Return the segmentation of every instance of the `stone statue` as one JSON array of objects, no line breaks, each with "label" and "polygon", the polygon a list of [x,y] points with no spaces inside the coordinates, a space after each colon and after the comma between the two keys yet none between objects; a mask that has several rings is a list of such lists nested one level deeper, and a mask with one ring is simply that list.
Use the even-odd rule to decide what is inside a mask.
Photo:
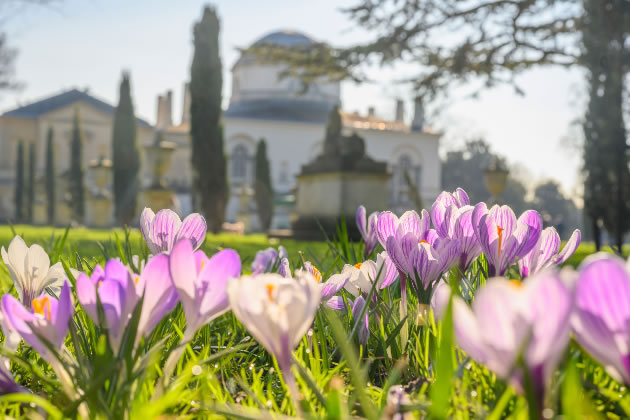
[{"label": "stone statue", "polygon": [[342,124],[341,115],[336,105],[331,111],[329,117],[325,135],[323,152],[312,161],[302,167],[302,174],[310,174],[334,172],[387,173],[386,162],[378,162],[370,158],[366,154],[364,139],[356,133],[346,136],[342,134]]}]

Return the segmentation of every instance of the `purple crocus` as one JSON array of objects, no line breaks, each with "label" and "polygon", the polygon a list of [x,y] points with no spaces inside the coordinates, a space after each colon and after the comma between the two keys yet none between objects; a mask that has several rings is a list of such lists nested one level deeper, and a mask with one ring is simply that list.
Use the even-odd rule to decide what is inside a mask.
[{"label": "purple crocus", "polygon": [[239,256],[234,250],[225,249],[208,258],[203,251],[195,251],[190,241],[182,240],[176,243],[169,257],[169,266],[171,277],[181,300],[187,323],[184,335],[184,342],[192,339],[197,330],[207,323],[229,310],[229,303],[226,291],[228,281],[239,276],[241,272],[241,261]]},{"label": "purple crocus", "polygon": [[533,210],[527,210],[517,219],[512,209],[508,206],[493,206],[489,211],[485,203],[480,203],[475,206],[472,216],[473,227],[488,263],[488,273],[490,277],[504,275],[517,258],[521,258],[528,254],[536,244],[540,236],[542,228],[542,219],[539,213]]},{"label": "purple crocus", "polygon": [[31,300],[31,310],[26,308],[12,296],[8,294],[4,295],[1,302],[2,312],[15,331],[47,361],[53,362],[54,358],[49,349],[40,339],[40,337],[47,341],[53,349],[61,349],[68,331],[68,324],[74,312],[69,282],[64,281],[58,300],[50,295],[43,294]]},{"label": "purple crocus", "polygon": [[532,275],[545,268],[554,265],[560,265],[570,258],[577,249],[581,241],[581,234],[580,230],[575,230],[563,249],[559,252],[561,242],[560,237],[554,227],[548,227],[543,230],[536,244],[529,253],[522,258],[518,262],[522,278]]},{"label": "purple crocus", "polygon": [[463,189],[459,188],[453,193],[451,193],[444,191],[438,196],[431,208],[431,218],[434,227],[440,237],[445,237],[452,238],[454,233],[454,227],[458,209],[465,207],[470,205],[469,197]]},{"label": "purple crocus", "polygon": [[381,245],[386,249],[389,238],[394,238],[396,243],[400,245],[404,236],[410,233],[417,237],[419,242],[422,235],[430,229],[430,218],[429,214],[426,210],[422,210],[421,215],[414,211],[407,211],[399,218],[390,211],[386,211],[379,214],[376,225],[377,238]]},{"label": "purple crocus", "polygon": [[15,380],[9,369],[5,365],[4,363],[0,362],[0,396],[5,394],[18,393],[25,392],[25,390],[15,382]]},{"label": "purple crocus", "polygon": [[251,265],[252,274],[259,274],[265,272],[269,272],[273,270],[280,263],[277,261],[281,261],[287,258],[288,255],[286,250],[283,246],[279,246],[278,251],[270,247],[266,249],[257,252],[253,261]]},{"label": "purple crocus", "polygon": [[576,305],[572,325],[572,329],[579,344],[604,366],[607,372],[616,379],[630,386],[630,272],[628,264],[624,264],[623,260],[610,254],[600,253],[589,257],[582,263],[576,285]]},{"label": "purple crocus", "polygon": [[104,269],[97,265],[89,278],[84,272],[79,275],[76,286],[78,298],[85,311],[95,323],[99,322],[97,299],[97,294],[103,308],[110,344],[116,354],[119,350],[123,335],[138,300],[135,284],[127,267],[116,259],[111,259],[105,265]]},{"label": "purple crocus", "polygon": [[372,253],[378,244],[377,229],[378,212],[373,212],[367,217],[366,208],[362,205],[358,207],[356,214],[356,224],[365,244],[364,257],[368,258]]},{"label": "purple crocus", "polygon": [[[359,326],[357,331],[357,335],[360,344],[366,344],[368,340],[369,336],[369,311],[366,311],[364,315],[364,319],[359,321]],[[366,299],[362,296],[358,296],[354,301],[352,305],[352,315],[355,320],[360,316],[362,311],[366,304]]]},{"label": "purple crocus", "polygon": [[156,255],[160,253],[170,253],[176,243],[181,239],[185,238],[190,240],[195,250],[199,248],[205,238],[207,227],[205,219],[200,214],[196,213],[190,214],[182,222],[176,213],[169,209],[161,209],[156,215],[150,208],[145,208],[140,217],[140,229],[152,254]]},{"label": "purple crocus", "polygon": [[[573,307],[573,292],[568,284],[570,273],[560,273],[554,270],[546,270],[522,283],[499,278],[491,279],[477,294],[471,308],[459,297],[453,297],[453,310],[454,330],[457,343],[472,359],[485,365],[500,377],[509,381],[522,390],[523,384],[523,366],[518,366],[519,356],[522,352],[525,366],[531,379],[540,409],[545,389],[553,372],[561,358],[569,341],[570,319]],[[441,317],[449,299],[450,289],[445,283],[440,283],[434,296],[434,307],[439,317]]]}]

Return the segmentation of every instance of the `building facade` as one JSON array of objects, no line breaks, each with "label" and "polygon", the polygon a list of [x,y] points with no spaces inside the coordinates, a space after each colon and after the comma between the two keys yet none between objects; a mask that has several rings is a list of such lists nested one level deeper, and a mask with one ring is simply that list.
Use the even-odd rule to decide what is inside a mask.
[{"label": "building facade", "polygon": [[[229,105],[223,116],[225,152],[228,160],[228,178],[230,182],[230,198],[227,209],[226,221],[235,222],[251,213],[254,230],[257,226],[253,201],[246,198],[254,186],[256,146],[260,139],[265,139],[270,163],[276,206],[272,224],[274,228],[289,228],[297,176],[303,166],[321,152],[328,116],[332,107],[341,105],[339,82],[317,81],[305,90],[300,80],[290,77],[280,78],[285,67],[279,64],[261,63],[251,56],[245,55],[239,58],[232,68],[232,87]],[[389,205],[391,210],[399,212],[416,207],[418,197],[425,203],[432,202],[440,191],[440,162],[438,152],[440,135],[424,127],[422,109],[418,103],[412,124],[406,124],[403,119],[402,101],[396,101],[396,120],[387,121],[373,114],[363,115],[341,111],[344,130],[348,133],[355,132],[365,139],[366,153],[374,159],[387,162],[391,177],[389,191]],[[182,192],[180,201],[184,212],[189,210],[190,201],[184,193],[190,184],[190,171],[185,170],[190,162],[188,109],[190,101],[186,85],[184,95],[182,117],[179,124],[172,124],[171,93],[158,97],[157,127],[163,130],[166,139],[178,145],[171,170],[166,178]],[[254,46],[269,43],[285,46],[308,45],[314,41],[307,36],[296,32],[281,31],[269,34],[256,41]]]}]

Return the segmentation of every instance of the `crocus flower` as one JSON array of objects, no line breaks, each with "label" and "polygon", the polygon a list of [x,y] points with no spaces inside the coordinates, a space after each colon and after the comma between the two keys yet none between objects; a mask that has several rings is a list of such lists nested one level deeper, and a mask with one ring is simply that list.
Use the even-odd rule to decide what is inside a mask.
[{"label": "crocus flower", "polygon": [[140,229],[152,254],[156,255],[160,253],[170,253],[176,243],[182,239],[189,239],[192,245],[195,250],[199,248],[205,238],[207,227],[205,219],[200,214],[196,213],[190,214],[182,222],[176,213],[169,209],[161,209],[156,215],[150,208],[145,208],[140,217]]},{"label": "crocus flower", "polygon": [[380,213],[377,220],[377,237],[381,245],[386,249],[388,240],[391,237],[395,239],[396,243],[400,244],[404,236],[410,233],[414,234],[419,240],[424,233],[430,229],[430,218],[429,214],[426,210],[422,210],[421,216],[414,211],[407,211],[399,218],[391,212],[387,211]]},{"label": "crocus flower", "polygon": [[601,253],[589,257],[582,263],[576,285],[576,305],[572,323],[573,332],[579,344],[604,366],[607,372],[616,379],[630,386],[630,273],[628,264],[624,265],[623,260],[613,255]]},{"label": "crocus flower", "polygon": [[345,286],[345,289],[354,296],[368,295],[375,281],[377,289],[384,289],[394,282],[398,274],[398,272],[394,263],[386,252],[382,252],[377,255],[377,262],[369,260],[354,265],[346,264],[341,272],[348,275],[348,281]]},{"label": "crocus flower", "polygon": [[252,273],[255,274],[259,274],[265,272],[269,272],[273,270],[280,259],[280,262],[288,256],[286,249],[282,246],[279,246],[278,251],[270,247],[266,249],[257,252],[253,261],[251,265]]},{"label": "crocus flower", "polygon": [[24,389],[16,383],[14,378],[9,369],[5,367],[4,363],[0,363],[0,395],[3,395],[13,393],[17,393],[24,392]]},{"label": "crocus flower", "polygon": [[225,249],[208,258],[202,251],[195,251],[190,241],[181,239],[174,247],[169,258],[169,266],[172,279],[181,300],[187,324],[184,336],[184,342],[192,339],[197,330],[215,318],[228,311],[230,307],[226,290],[229,280],[239,276],[241,272],[241,261],[239,256],[234,250]]},{"label": "crocus flower", "polygon": [[444,191],[438,196],[431,208],[431,218],[434,227],[440,237],[452,237],[454,232],[454,223],[457,214],[457,210],[464,207],[469,206],[470,202],[469,197],[463,189],[459,188],[453,193],[451,193]]},{"label": "crocus flower", "polygon": [[560,237],[556,230],[552,227],[548,227],[543,230],[536,244],[529,253],[518,261],[522,279],[552,265],[562,265],[567,259],[571,257],[578,247],[581,241],[581,234],[580,230],[575,230],[563,249],[559,252],[561,242]]},{"label": "crocus flower", "polygon": [[367,218],[366,208],[362,205],[358,207],[356,214],[356,224],[365,244],[364,254],[365,258],[369,257],[378,244],[377,229],[378,212],[373,212]]},{"label": "crocus flower", "polygon": [[271,273],[254,276],[243,276],[229,282],[227,291],[230,305],[235,316],[253,336],[263,346],[276,357],[279,366],[285,374],[290,375],[290,367],[292,359],[291,352],[298,344],[311,325],[320,303],[320,288],[312,275],[304,270],[298,270],[293,278],[285,278],[278,274]]},{"label": "crocus flower", "polygon": [[457,210],[457,213],[455,217],[453,238],[459,241],[461,247],[459,259],[459,266],[464,272],[468,269],[473,261],[481,254],[482,250],[479,240],[475,232],[472,219],[474,210],[473,206],[465,206]]},{"label": "crocus flower", "polygon": [[13,329],[18,332],[27,343],[32,347],[45,359],[51,362],[53,357],[48,348],[38,337],[45,339],[54,349],[60,349],[64,342],[68,329],[68,324],[74,312],[69,282],[64,281],[58,300],[51,296],[44,294],[34,298],[31,303],[32,309],[27,309],[11,295],[5,294],[1,301],[2,312]]},{"label": "crocus flower", "polygon": [[[359,321],[359,326],[357,332],[358,339],[360,344],[366,344],[369,338],[369,315],[367,309],[364,315],[364,319]],[[366,299],[362,296],[358,296],[354,301],[352,307],[352,315],[355,320],[360,316],[366,303]]]},{"label": "crocus flower", "polygon": [[489,211],[485,203],[480,203],[475,206],[472,216],[473,227],[488,263],[488,276],[504,275],[517,258],[521,258],[528,254],[536,244],[540,236],[542,228],[542,219],[539,213],[533,210],[526,211],[517,219],[511,207],[494,205]]},{"label": "crocus flower", "polygon": [[[503,379],[510,380],[513,384],[522,389],[522,380],[523,372],[517,362],[521,351],[540,406],[545,388],[568,343],[570,326],[569,320],[573,307],[573,293],[567,279],[570,273],[562,273],[552,270],[546,270],[522,283],[498,278],[491,279],[477,294],[471,308],[459,297],[453,297],[453,310],[454,330],[457,343],[472,359],[485,365]],[[449,299],[450,288],[442,282],[436,290],[433,303],[438,316],[441,317]]]},{"label": "crocus flower", "polygon": [[26,307],[30,307],[32,300],[43,293],[47,287],[56,288],[60,287],[67,277],[60,262],[56,263],[51,268],[49,257],[41,246],[36,244],[28,247],[24,241],[20,236],[15,236],[10,243],[7,251],[3,246],[1,250],[2,258],[9,271],[20,300]]},{"label": "crocus flower", "polygon": [[135,283],[127,267],[116,259],[110,259],[106,264],[104,269],[96,265],[90,277],[83,273],[77,278],[76,288],[78,298],[85,311],[95,323],[99,323],[97,300],[97,293],[103,308],[110,344],[114,352],[118,352],[129,320],[138,300],[138,296]]}]

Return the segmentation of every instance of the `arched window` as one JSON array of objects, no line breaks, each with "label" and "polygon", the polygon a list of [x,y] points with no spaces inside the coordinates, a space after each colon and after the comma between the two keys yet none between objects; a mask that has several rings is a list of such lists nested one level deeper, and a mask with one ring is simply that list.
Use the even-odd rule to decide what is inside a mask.
[{"label": "arched window", "polygon": [[231,175],[232,179],[237,180],[243,180],[247,177],[247,173],[248,153],[246,147],[243,145],[238,145],[233,148],[231,159]]},{"label": "arched window", "polygon": [[398,163],[399,173],[399,187],[404,189],[408,187],[407,181],[405,177],[406,172],[413,181],[414,176],[411,159],[407,156],[401,156]]}]

